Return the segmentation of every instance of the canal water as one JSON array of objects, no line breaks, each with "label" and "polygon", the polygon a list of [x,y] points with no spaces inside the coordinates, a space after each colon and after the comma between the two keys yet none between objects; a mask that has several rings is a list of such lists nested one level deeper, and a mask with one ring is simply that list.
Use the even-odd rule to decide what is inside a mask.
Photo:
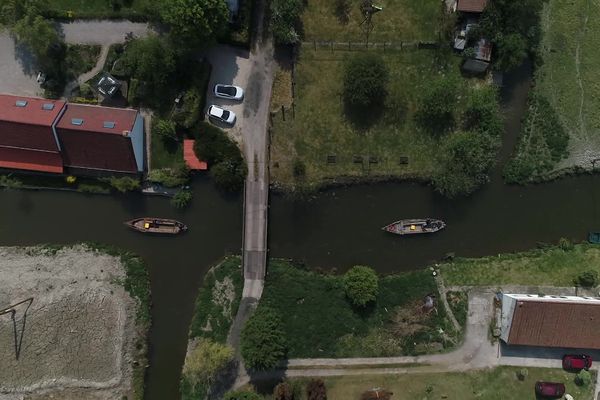
[{"label": "canal water", "polygon": [[[591,175],[568,178],[545,184],[520,187],[503,185],[499,168],[493,175],[492,182],[472,196],[452,201],[438,196],[426,185],[414,183],[394,183],[356,186],[327,190],[310,201],[297,201],[278,194],[272,194],[269,218],[269,256],[291,258],[306,262],[309,266],[342,271],[355,264],[367,264],[384,273],[418,268],[438,260],[451,251],[460,256],[480,256],[531,248],[539,242],[554,242],[562,236],[583,241],[589,229],[600,228],[598,208],[600,177]],[[187,331],[197,290],[205,272],[225,254],[240,252],[242,224],[242,196],[226,196],[219,193],[207,178],[198,178],[193,182],[194,204],[185,211],[175,211],[166,199],[139,195],[115,196],[96,196],[73,193],[38,191],[0,191],[0,245],[32,245],[40,243],[68,243],[84,241],[100,241],[137,252],[146,260],[150,270],[153,301],[150,364],[146,399],[152,400],[174,400],[178,398],[178,383],[187,341]],[[511,84],[503,93],[507,119],[505,145],[499,156],[499,165],[503,164],[514,147],[529,85],[529,65],[506,78]],[[179,237],[149,237],[126,229],[121,222],[145,214],[181,219],[190,226],[190,232]],[[436,217],[448,222],[445,230],[430,236],[401,238],[381,232],[380,227],[399,218]]]}]

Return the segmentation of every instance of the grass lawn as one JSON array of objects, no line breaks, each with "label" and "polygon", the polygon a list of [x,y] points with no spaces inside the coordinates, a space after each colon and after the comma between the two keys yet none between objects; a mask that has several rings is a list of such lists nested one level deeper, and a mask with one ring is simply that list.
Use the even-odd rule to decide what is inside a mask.
[{"label": "grass lawn", "polygon": [[493,286],[507,284],[558,286],[574,286],[573,279],[583,271],[592,270],[600,273],[600,247],[588,244],[578,244],[571,250],[564,250],[559,247],[551,247],[544,249],[536,249],[521,253],[505,254],[475,259],[457,259],[447,264],[442,265],[441,269],[446,285],[470,285]]},{"label": "grass lawn", "polygon": [[110,0],[48,0],[50,10],[58,16],[62,17],[66,17],[68,12],[72,12],[72,18],[95,18],[121,16],[126,17],[132,17],[139,16],[144,17],[148,15],[152,2],[151,0],[129,0],[117,1],[113,3],[121,3],[122,7],[113,7]]},{"label": "grass lawn", "polygon": [[201,337],[210,339],[216,342],[225,343],[230,328],[238,309],[242,294],[243,284],[243,277],[241,271],[241,257],[231,256],[226,258],[219,264],[209,271],[205,277],[197,298],[189,334],[191,338]]},{"label": "grass lawn", "polygon": [[[461,59],[450,54],[433,50],[407,50],[382,53],[390,72],[389,92],[382,115],[369,126],[355,124],[345,112],[342,97],[344,60],[356,53],[349,51],[338,51],[314,50],[305,47],[301,52],[296,72],[295,117],[287,110],[285,122],[280,113],[274,115],[271,145],[271,174],[273,181],[285,187],[292,187],[296,185],[316,186],[334,181],[340,178],[363,178],[376,176],[429,179],[438,167],[437,157],[439,140],[419,128],[413,119],[421,93],[431,80],[444,74],[459,75],[458,65]],[[293,166],[296,158],[305,164],[306,172],[304,179],[294,179]],[[327,159],[331,154],[336,156],[335,164],[328,163]],[[468,86],[474,82],[462,80],[463,85]],[[402,157],[407,157],[407,163],[401,163]],[[279,93],[276,85],[273,93]]]},{"label": "grass lawn", "polygon": [[183,143],[172,139],[163,137],[152,132],[151,145],[151,169],[169,168],[181,163],[183,159]]},{"label": "grass lawn", "polygon": [[[569,156],[556,165],[554,169],[562,169],[576,166],[591,167],[591,160],[600,158],[600,70],[596,67],[600,62],[600,54],[597,50],[600,45],[600,7],[598,2],[583,0],[564,1],[558,0],[551,0],[545,3],[542,18],[543,36],[540,55],[543,62],[535,74],[535,93],[549,101],[561,124],[570,136]],[[527,151],[532,157],[541,157],[538,143],[534,143]]]},{"label": "grass lawn", "polygon": [[[439,399],[462,400],[470,400],[483,399],[487,400],[528,399],[535,400],[534,385],[537,380],[564,382],[567,392],[579,400],[592,400],[593,384],[586,388],[581,388],[573,383],[575,375],[558,369],[528,368],[528,375],[523,381],[517,380],[516,373],[520,368],[510,367],[499,367],[495,369],[462,373],[421,373],[394,375],[358,375],[338,377],[331,377],[324,379],[327,389],[327,397],[331,399],[358,400],[363,392],[370,389],[379,387],[393,392],[392,399],[409,399],[430,400]],[[303,396],[298,400],[304,400]]]},{"label": "grass lawn", "polygon": [[[426,314],[421,309],[425,295],[437,293],[437,288],[429,270],[380,277],[379,293],[375,304],[362,310],[353,308],[345,295],[341,275],[325,275],[296,267],[283,260],[271,260],[260,306],[269,306],[277,310],[283,319],[289,358],[326,357],[387,356],[441,351],[453,346],[454,334],[442,306],[437,307],[437,311]],[[441,328],[448,334],[441,334],[437,328]]]},{"label": "grass lawn", "polygon": [[[419,40],[424,42],[437,39],[438,21],[441,16],[442,6],[440,0],[380,0],[374,3],[383,7],[383,11],[373,16],[374,29],[370,37],[370,42],[390,41],[394,42]],[[364,33],[360,24],[364,20],[359,7],[360,1],[348,1],[351,5],[350,13],[346,15],[337,11],[336,0],[309,0],[302,18],[305,35],[305,40],[330,41],[364,41]]]}]

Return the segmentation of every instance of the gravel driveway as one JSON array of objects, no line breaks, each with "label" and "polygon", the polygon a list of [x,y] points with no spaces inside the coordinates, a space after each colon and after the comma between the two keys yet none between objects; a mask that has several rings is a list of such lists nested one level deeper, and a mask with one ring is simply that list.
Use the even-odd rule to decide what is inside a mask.
[{"label": "gravel driveway", "polygon": [[13,94],[27,96],[40,96],[43,92],[36,80],[37,71],[34,68],[31,55],[27,52],[20,48],[16,48],[14,40],[11,38],[7,31],[0,31],[0,93]]},{"label": "gravel driveway", "polygon": [[147,23],[136,23],[128,21],[89,21],[76,21],[69,23],[63,23],[59,25],[61,29],[66,43],[77,44],[91,44],[108,45],[123,42],[126,34],[132,32],[135,36],[140,37],[146,36],[152,31]]}]

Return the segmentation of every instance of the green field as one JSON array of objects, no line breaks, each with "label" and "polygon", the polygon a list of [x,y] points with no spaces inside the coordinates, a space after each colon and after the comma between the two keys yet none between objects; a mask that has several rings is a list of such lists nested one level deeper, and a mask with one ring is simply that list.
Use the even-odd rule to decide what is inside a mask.
[{"label": "green field", "polygon": [[532,250],[526,252],[470,259],[457,259],[450,263],[442,265],[441,269],[446,285],[493,286],[511,284],[542,286],[574,286],[573,280],[582,272],[592,270],[600,273],[600,247],[587,244],[576,245],[571,249],[564,250],[559,247]]},{"label": "green field", "polygon": [[[267,306],[276,310],[282,318],[289,358],[387,356],[441,351],[453,347],[458,341],[447,318],[443,307],[437,307],[437,313],[423,314],[421,308],[424,297],[429,294],[437,294],[437,288],[429,270],[380,277],[379,292],[376,303],[363,309],[353,308],[345,295],[341,275],[324,275],[294,266],[284,260],[270,260],[269,273],[259,307]],[[439,327],[445,332],[440,333]]]},{"label": "green field", "polygon": [[[344,61],[356,53],[349,51],[338,51],[314,50],[303,48],[296,70],[295,119],[288,109],[285,122],[280,112],[274,116],[271,144],[271,175],[273,180],[285,187],[292,187],[297,184],[316,186],[329,183],[340,178],[369,178],[374,176],[428,179],[440,167],[436,157],[439,152],[440,139],[422,131],[413,119],[421,93],[431,81],[445,74],[459,76],[458,57],[446,54],[440,63],[435,50],[407,50],[382,53],[391,75],[386,102],[382,114],[372,125],[365,127],[353,122],[345,112],[342,98]],[[295,180],[292,167],[297,158],[306,165],[306,178],[301,183]],[[336,155],[336,164],[326,162],[329,155]],[[375,157],[377,163],[369,162],[369,157]],[[407,157],[406,164],[401,163],[401,157]],[[466,87],[470,82],[461,80]]]},{"label": "green field", "polygon": [[[383,7],[383,11],[378,13],[373,17],[374,27],[370,40],[375,42],[390,41],[394,42],[407,41],[428,41],[437,39],[438,22],[442,11],[440,0],[380,0],[374,3]],[[302,19],[306,42],[314,40],[321,41],[364,41],[364,33],[360,25],[363,19],[359,6],[360,0],[349,0],[350,8],[348,14],[338,11],[338,0],[309,0]]]},{"label": "green field", "polygon": [[430,400],[439,399],[462,400],[505,400],[509,399],[528,400],[535,400],[534,385],[537,380],[541,380],[563,382],[566,386],[567,392],[579,400],[592,400],[593,384],[586,388],[582,388],[574,384],[574,374],[555,369],[529,368],[527,377],[523,381],[517,380],[516,373],[519,368],[509,367],[499,367],[491,370],[477,371],[462,373],[421,373],[393,375],[366,375],[335,377],[325,379],[328,399],[337,400],[358,400],[364,391],[377,387],[386,389],[394,393],[391,399],[409,399]]},{"label": "green field", "polygon": [[[541,66],[536,70],[534,93],[548,101],[553,109],[546,114],[556,114],[560,123],[570,137],[568,157],[558,162],[552,162],[550,168],[546,168],[540,176],[531,175],[535,179],[554,176],[558,170],[565,170],[577,166],[587,168],[592,167],[592,160],[600,158],[600,70],[597,66],[600,62],[600,5],[597,1],[583,0],[564,1],[560,0],[550,0],[545,4],[542,18],[543,36],[539,54]],[[536,131],[530,132],[524,129],[524,139],[517,152],[520,158],[532,157],[527,162],[539,165],[548,157],[540,138],[545,132]]]}]

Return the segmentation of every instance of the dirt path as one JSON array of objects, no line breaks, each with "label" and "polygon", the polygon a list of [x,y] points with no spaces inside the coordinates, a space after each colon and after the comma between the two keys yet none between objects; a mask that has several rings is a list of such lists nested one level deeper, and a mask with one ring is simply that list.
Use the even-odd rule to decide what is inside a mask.
[{"label": "dirt path", "polygon": [[22,398],[31,399],[55,398],[102,399],[115,399],[129,394],[131,383],[131,362],[136,334],[135,323],[135,303],[116,281],[124,278],[124,271],[118,258],[86,250],[82,246],[57,251],[38,248],[0,248],[0,309],[28,299],[32,300],[13,307],[14,311],[0,316],[0,399]]}]

